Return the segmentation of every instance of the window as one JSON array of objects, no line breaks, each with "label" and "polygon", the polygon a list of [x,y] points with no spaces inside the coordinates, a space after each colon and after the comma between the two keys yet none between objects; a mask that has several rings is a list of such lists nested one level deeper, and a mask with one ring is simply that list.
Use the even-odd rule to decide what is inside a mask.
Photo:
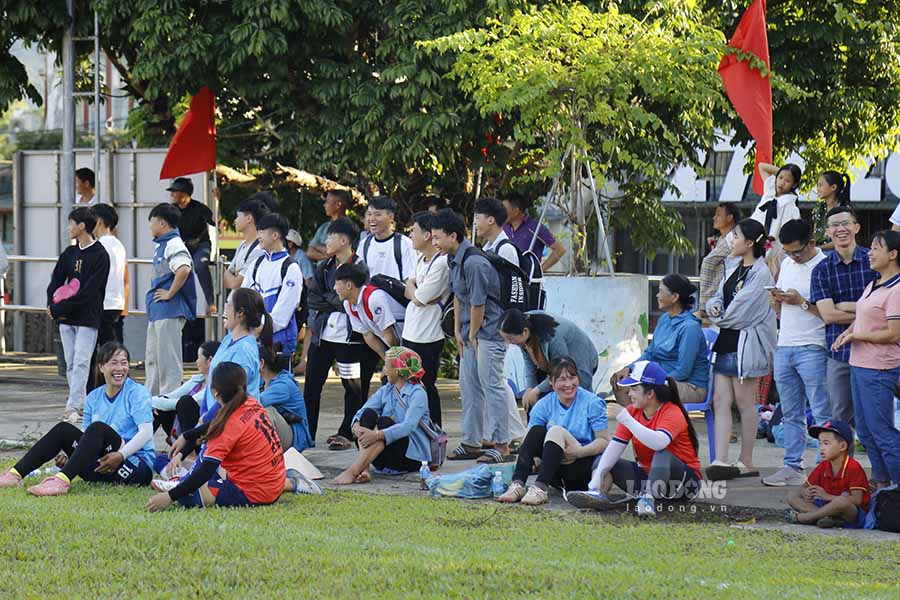
[{"label": "window", "polygon": [[728,171],[734,153],[731,151],[720,152],[712,151],[707,154],[707,159],[704,165],[705,175],[707,182],[707,202],[718,202]]}]

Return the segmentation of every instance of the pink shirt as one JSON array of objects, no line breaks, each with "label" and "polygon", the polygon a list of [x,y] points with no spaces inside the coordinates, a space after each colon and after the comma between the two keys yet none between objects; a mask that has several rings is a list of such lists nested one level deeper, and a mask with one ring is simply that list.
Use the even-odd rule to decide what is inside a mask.
[{"label": "pink shirt", "polygon": [[[856,318],[854,326],[854,332],[876,332],[888,329],[888,320],[900,320],[900,275],[898,275],[879,285],[878,280],[869,283],[856,305]],[[853,341],[849,362],[850,366],[882,370],[900,367],[900,344],[880,344]]]}]

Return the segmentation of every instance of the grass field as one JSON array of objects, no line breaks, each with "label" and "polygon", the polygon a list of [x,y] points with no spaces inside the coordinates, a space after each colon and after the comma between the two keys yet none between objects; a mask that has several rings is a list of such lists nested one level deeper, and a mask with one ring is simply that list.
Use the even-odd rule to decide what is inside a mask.
[{"label": "grass field", "polygon": [[77,483],[65,498],[31,498],[22,489],[0,490],[0,598],[40,597],[97,598],[169,597],[304,598],[317,596],[352,598],[414,597],[569,598],[789,598],[828,597],[897,598],[900,577],[898,544],[736,529],[723,524],[646,524],[628,515],[603,516],[412,497],[373,495],[349,492],[287,498],[274,506],[254,509],[172,510],[151,515],[142,508],[151,491]]}]

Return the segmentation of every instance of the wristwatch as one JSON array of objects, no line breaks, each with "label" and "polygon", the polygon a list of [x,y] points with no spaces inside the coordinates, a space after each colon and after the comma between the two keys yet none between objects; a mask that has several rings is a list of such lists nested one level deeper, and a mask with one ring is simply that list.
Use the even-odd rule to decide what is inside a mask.
[{"label": "wristwatch", "polygon": [[800,306],[802,310],[807,311],[809,310],[810,306],[809,302],[805,300],[801,303],[801,305]]}]

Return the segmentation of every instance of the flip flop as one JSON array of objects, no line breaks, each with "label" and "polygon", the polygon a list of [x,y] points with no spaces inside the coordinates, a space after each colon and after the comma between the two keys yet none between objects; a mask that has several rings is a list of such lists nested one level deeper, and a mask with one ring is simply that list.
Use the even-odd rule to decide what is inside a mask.
[{"label": "flip flop", "polygon": [[466,447],[461,444],[447,455],[447,460],[473,460],[479,458],[482,454],[483,450],[479,449],[471,451],[466,449]]},{"label": "flip flop", "polygon": [[495,449],[488,449],[481,454],[481,456],[476,459],[476,462],[484,464],[498,464],[511,461],[512,457],[510,454],[505,456]]},{"label": "flip flop", "polygon": [[741,475],[740,468],[732,465],[719,465],[713,464],[706,468],[706,478],[711,481],[721,481],[730,480],[740,476]]},{"label": "flip flop", "polygon": [[329,450],[339,451],[351,449],[353,447],[353,443],[349,440],[343,436],[337,435],[331,441],[328,445]]}]

